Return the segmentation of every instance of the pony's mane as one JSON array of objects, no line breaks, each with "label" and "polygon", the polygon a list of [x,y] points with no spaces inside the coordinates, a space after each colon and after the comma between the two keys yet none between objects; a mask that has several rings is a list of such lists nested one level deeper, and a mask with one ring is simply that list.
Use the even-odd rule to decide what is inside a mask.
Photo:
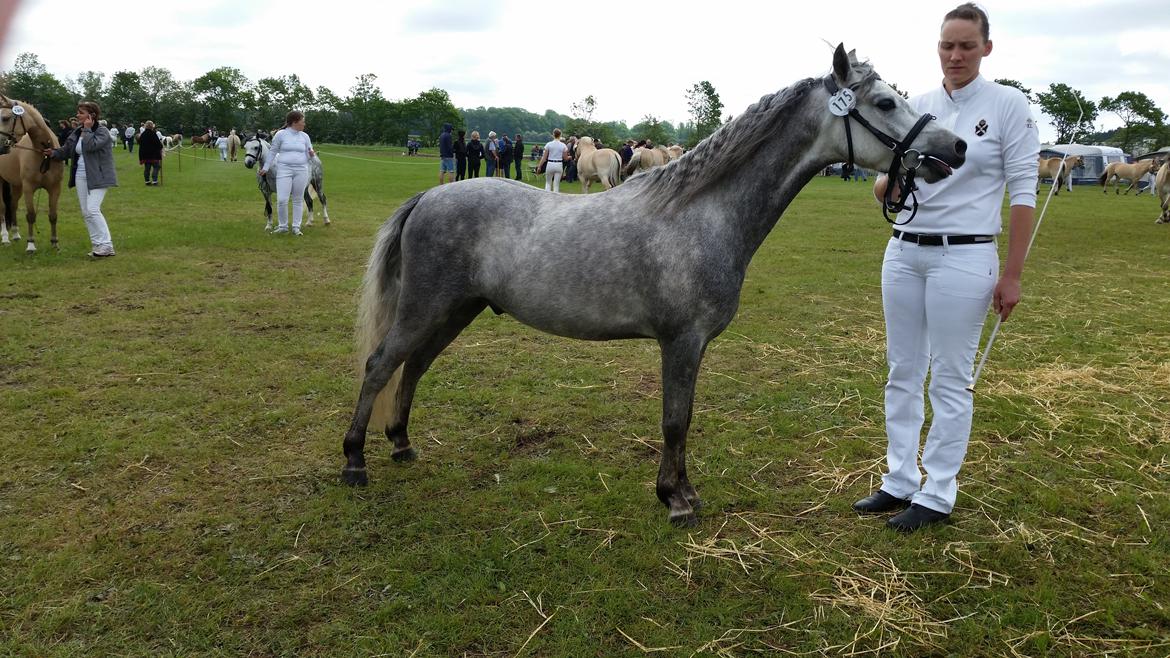
[{"label": "pony's mane", "polygon": [[[679,205],[691,201],[707,188],[726,176],[743,168],[762,145],[774,137],[775,126],[781,121],[784,114],[802,101],[809,91],[822,84],[823,77],[805,79],[779,91],[764,96],[733,120],[725,124],[681,158],[633,177],[642,181],[644,193],[653,196],[656,203]],[[851,87],[858,88],[878,78],[869,62],[852,64],[853,70],[861,79]]]}]

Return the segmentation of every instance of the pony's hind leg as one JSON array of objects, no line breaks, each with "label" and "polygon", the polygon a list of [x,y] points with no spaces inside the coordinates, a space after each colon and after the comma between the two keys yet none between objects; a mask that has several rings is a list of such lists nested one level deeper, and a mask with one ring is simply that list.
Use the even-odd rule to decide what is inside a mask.
[{"label": "pony's hind leg", "polygon": [[[442,319],[457,317],[450,306],[439,303],[432,304],[422,313],[415,313],[400,299],[398,317],[379,345],[367,360],[362,384],[352,421],[343,441],[343,450],[347,462],[342,472],[342,481],[352,485],[365,485],[367,481],[364,448],[367,429],[372,415],[375,400],[402,366],[405,380],[405,364],[412,354],[427,345],[436,354],[457,335],[458,331],[441,343],[442,339],[449,331],[450,321]],[[413,393],[414,387],[425,368],[420,370],[417,361],[411,369],[416,375],[413,383],[408,386],[399,385],[401,390]],[[409,444],[403,431],[401,440]],[[431,355],[426,365],[435,357]],[[392,436],[396,444],[400,441]]]},{"label": "pony's hind leg", "polygon": [[395,402],[393,417],[385,430],[386,437],[393,442],[392,460],[399,462],[412,461],[417,455],[409,440],[408,433],[409,417],[417,384],[440,353],[474,320],[486,305],[482,302],[470,302],[453,313],[448,321],[406,358]]},{"label": "pony's hind leg", "polygon": [[662,428],[664,444],[656,486],[657,497],[669,508],[668,521],[678,526],[690,526],[697,523],[696,510],[701,507],[700,497],[688,478],[685,459],[686,439],[692,414],[694,392],[700,364],[706,344],[704,339],[697,334],[683,336],[667,341],[660,341],[662,356],[663,402]]},{"label": "pony's hind leg", "polygon": [[51,244],[54,250],[59,251],[59,244],[57,231],[58,209],[60,186],[58,184],[56,190],[49,188],[49,201],[48,214],[51,232]]}]

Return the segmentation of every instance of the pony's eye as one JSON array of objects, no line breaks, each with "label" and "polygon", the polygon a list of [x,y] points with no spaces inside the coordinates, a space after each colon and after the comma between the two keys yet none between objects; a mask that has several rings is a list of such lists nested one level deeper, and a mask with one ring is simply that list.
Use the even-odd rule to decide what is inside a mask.
[{"label": "pony's eye", "polygon": [[877,108],[883,111],[890,111],[896,108],[896,103],[892,99],[886,98],[878,100],[875,104]]}]

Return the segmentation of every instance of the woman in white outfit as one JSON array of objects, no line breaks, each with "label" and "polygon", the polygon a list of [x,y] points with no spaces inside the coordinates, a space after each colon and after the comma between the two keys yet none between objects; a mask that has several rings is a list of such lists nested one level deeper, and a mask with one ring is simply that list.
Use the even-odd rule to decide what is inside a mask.
[{"label": "woman in white outfit", "polygon": [[567,147],[561,140],[561,130],[559,128],[553,130],[553,139],[545,145],[538,169],[543,168],[546,178],[545,191],[559,192],[559,187],[563,172],[563,159]]},{"label": "woman in white outfit", "polygon": [[292,200],[292,234],[301,235],[301,225],[305,190],[309,180],[309,162],[315,155],[309,136],[304,132],[305,124],[304,113],[295,110],[288,113],[284,128],[278,131],[273,138],[266,162],[260,172],[261,177],[269,170],[275,166],[277,190],[278,227],[272,232],[275,234],[289,232],[289,201],[290,195]]},{"label": "woman in white outfit", "polygon": [[102,212],[101,207],[107,189],[118,186],[113,156],[113,137],[103,122],[99,123],[100,108],[96,102],[86,101],[79,104],[77,110],[78,127],[70,133],[62,146],[56,149],[48,148],[43,149],[43,156],[59,160],[72,159],[69,186],[76,187],[80,207],[91,240],[92,248],[88,255],[93,258],[112,257],[115,252],[107,222]]},{"label": "woman in white outfit", "polygon": [[[954,507],[958,491],[957,476],[965,457],[972,425],[973,397],[969,389],[976,352],[989,305],[1005,320],[1021,298],[1021,277],[1034,215],[1039,147],[1038,131],[1022,92],[984,79],[979,71],[982,58],[992,53],[987,15],[973,3],[965,3],[945,15],[937,48],[944,79],[939,87],[909,101],[916,111],[930,113],[967,143],[966,162],[952,176],[931,184],[918,182],[919,211],[910,224],[896,226],[887,244],[882,271],[882,293],[887,335],[888,380],[885,390],[887,465],[880,489],[852,506],[860,513],[881,513],[904,509],[886,524],[900,532],[911,532],[946,520]],[[1005,188],[1010,196],[1010,235],[1006,263],[1001,274],[996,239],[1002,230],[1001,209]],[[917,462],[925,416],[924,385],[929,369],[932,419],[920,457],[925,480]],[[875,194],[881,199],[889,182],[883,175],[875,183]]]}]

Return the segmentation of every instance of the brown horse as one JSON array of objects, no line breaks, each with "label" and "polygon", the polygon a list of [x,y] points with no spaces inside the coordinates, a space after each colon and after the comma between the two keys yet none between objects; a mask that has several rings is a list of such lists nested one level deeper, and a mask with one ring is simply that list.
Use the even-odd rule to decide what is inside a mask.
[{"label": "brown horse", "polygon": [[1131,164],[1119,162],[1110,163],[1106,168],[1104,173],[1099,177],[1098,182],[1102,187],[1103,193],[1107,193],[1106,187],[1109,181],[1113,179],[1115,193],[1120,194],[1118,187],[1122,179],[1129,180],[1130,184],[1125,191],[1125,195],[1134,188],[1143,176],[1157,172],[1158,164],[1155,160],[1141,161]]},{"label": "brown horse", "polygon": [[[1054,195],[1058,195],[1061,187],[1065,185],[1066,180],[1070,182],[1070,192],[1071,190],[1071,177],[1068,172],[1073,168],[1085,166],[1083,156],[1068,156],[1063,159],[1059,157],[1043,158],[1039,160],[1039,179],[1048,178],[1052,179],[1055,187]],[[1039,181],[1037,190],[1039,192]]]},{"label": "brown horse", "polygon": [[[26,211],[28,230],[26,252],[36,252],[35,237],[36,205],[35,194],[38,189],[46,189],[48,196],[51,243],[54,248],[58,248],[57,226],[58,204],[64,173],[64,161],[45,158],[41,152],[42,148],[58,148],[60,144],[56,135],[37,110],[30,105],[22,104],[25,110],[23,118],[27,126],[27,133],[15,146],[14,150],[0,157],[0,179],[12,189],[12,203],[4,208],[5,228],[10,222],[15,228],[15,216],[17,199],[22,197]],[[8,243],[5,233],[3,242]]]},{"label": "brown horse", "polygon": [[213,141],[210,132],[201,135],[191,137],[191,146],[194,147],[201,144],[204,148],[211,148]]}]

